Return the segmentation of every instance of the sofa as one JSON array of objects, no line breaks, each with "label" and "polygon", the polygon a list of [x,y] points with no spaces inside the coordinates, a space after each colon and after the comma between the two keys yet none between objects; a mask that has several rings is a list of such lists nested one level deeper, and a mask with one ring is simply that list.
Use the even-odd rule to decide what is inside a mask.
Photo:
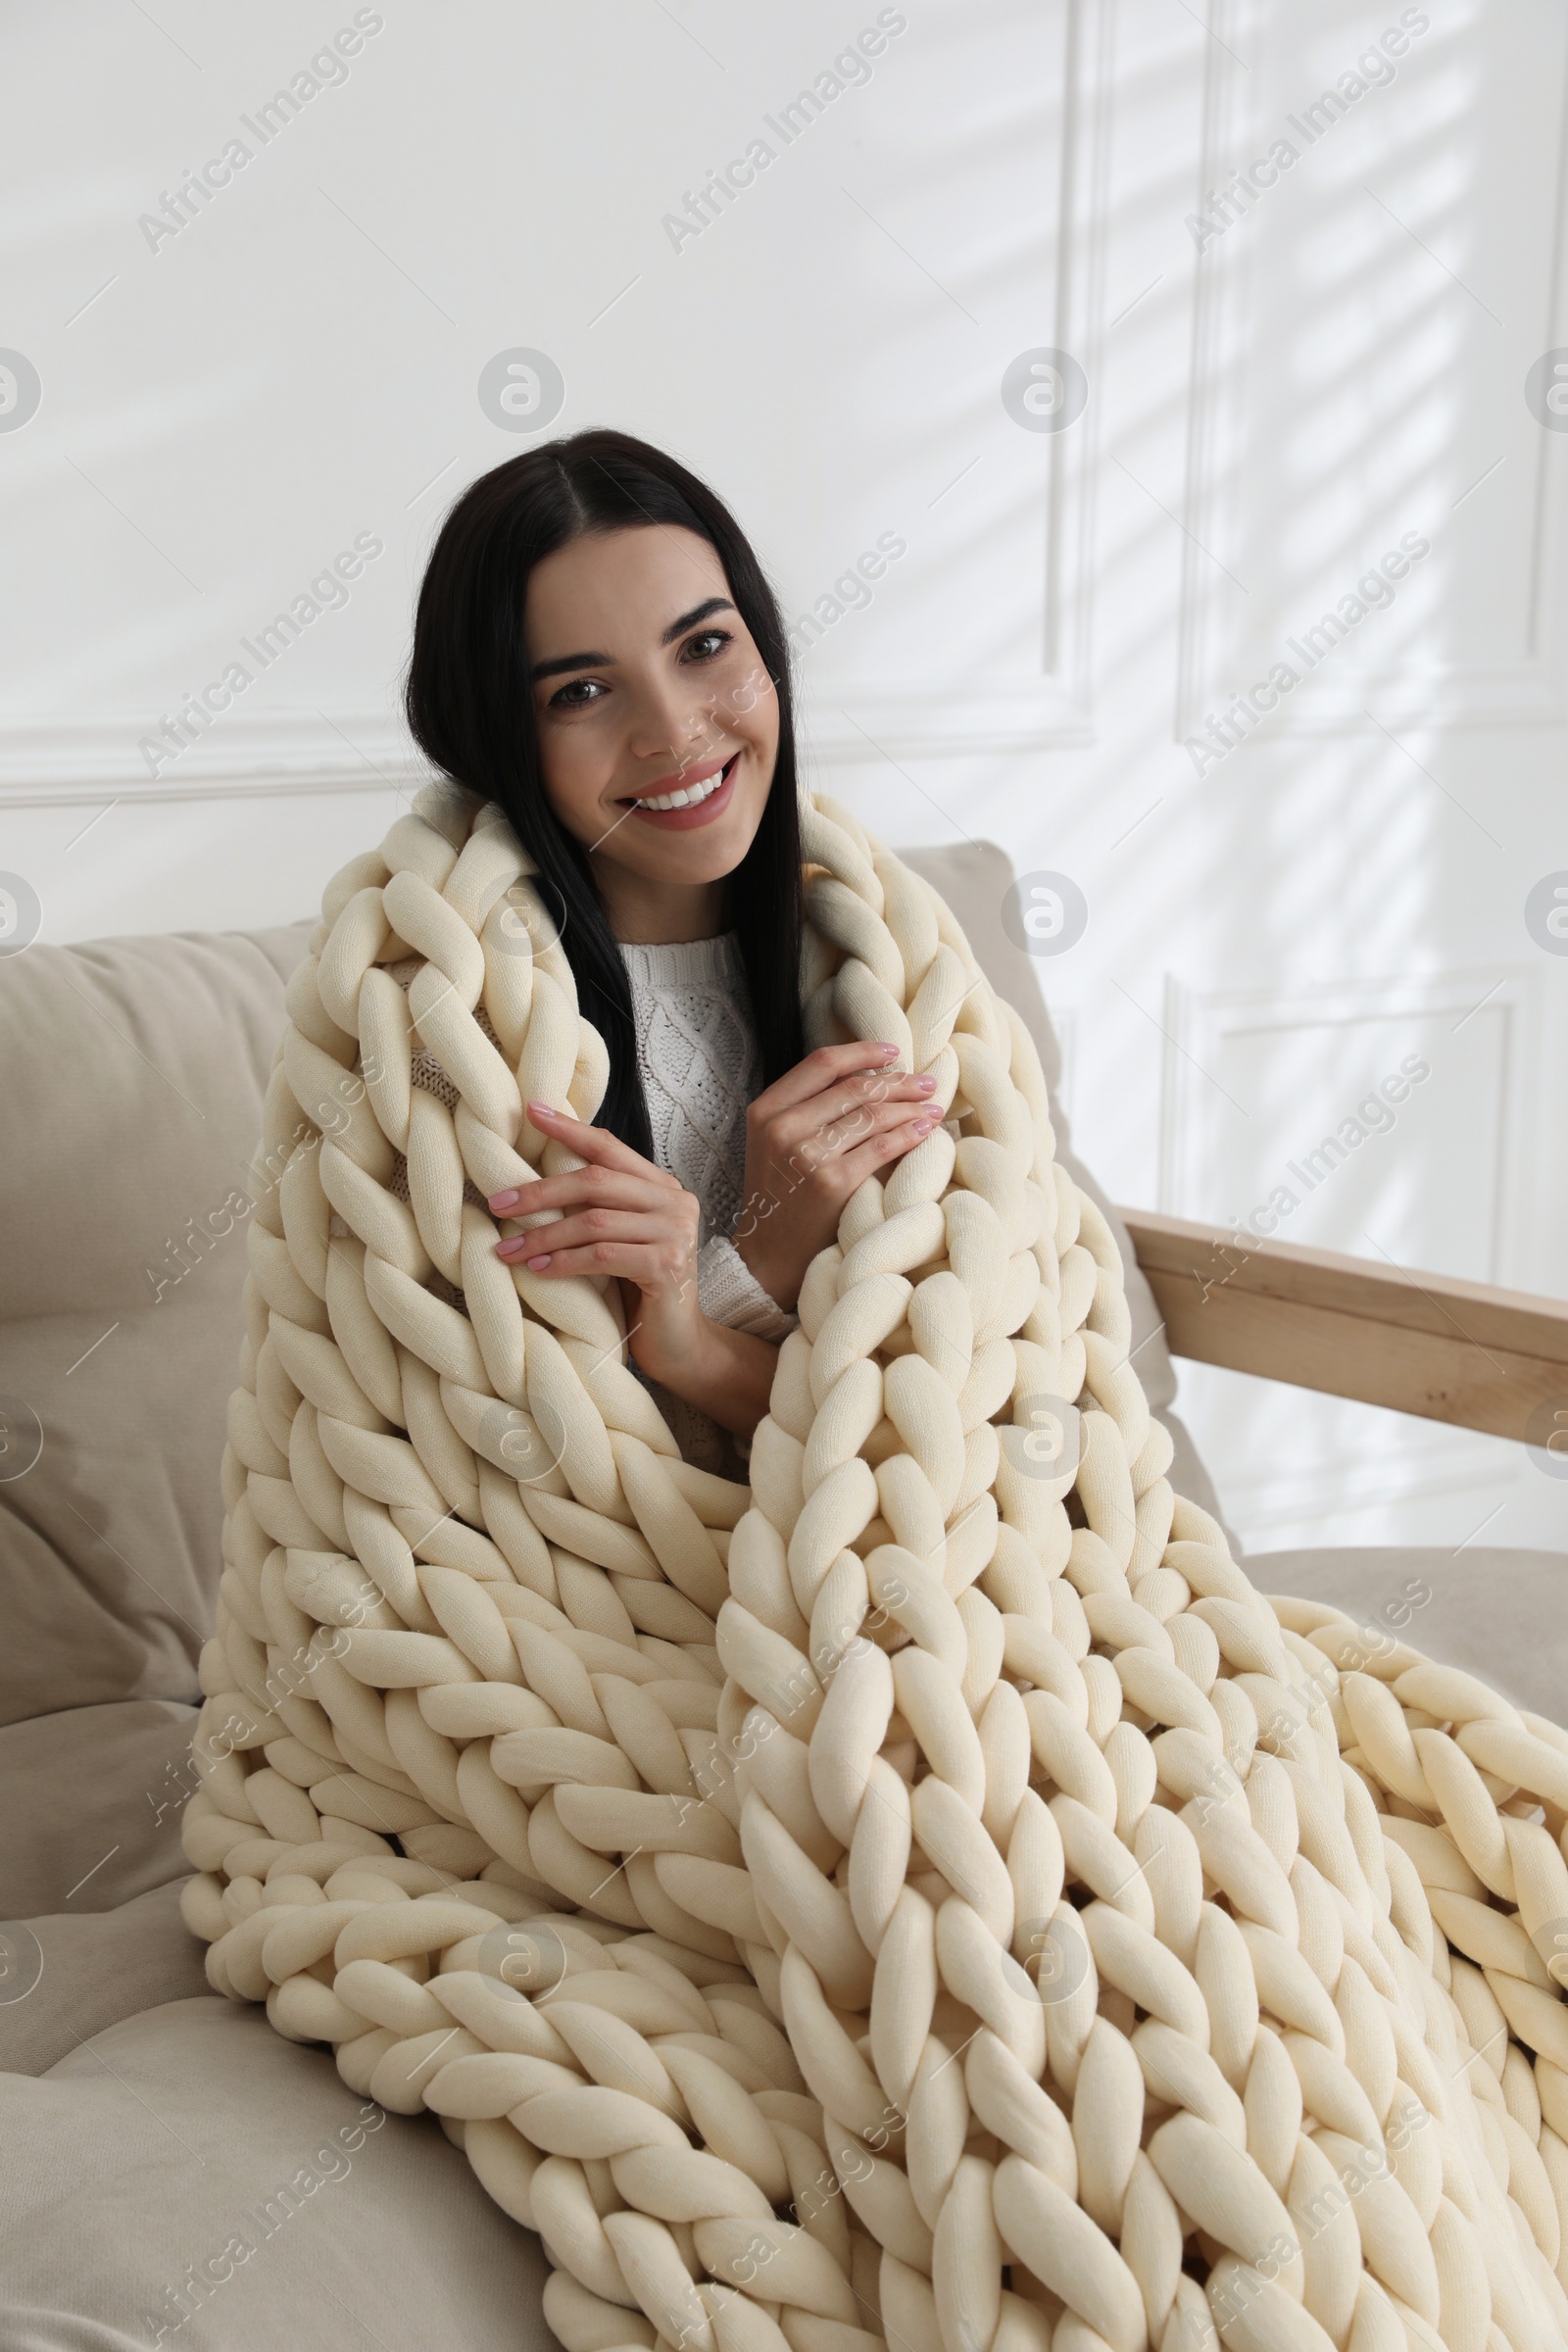
[{"label": "sofa", "polygon": [[[492,2203],[434,2117],[390,2117],[344,2085],[325,2047],[293,2043],[208,1987],[202,1947],[181,1921],[180,1811],[196,1784],[189,1754],[200,1644],[212,1633],[220,1564],[219,1464],[241,1333],[246,1213],[265,1173],[251,1158],[288,981],[311,926],[38,946],[0,960],[0,1100],[7,1109],[0,1313],[0,2338],[6,2352],[119,2352],[181,2338],[235,2352],[373,2344],[392,2352],[547,2342],[540,2245]],[[1568,1554],[1466,1548],[1297,1551],[1244,1560],[1259,1589],[1332,1600],[1492,1681],[1518,1703],[1562,1720]],[[1012,872],[1000,850],[906,853],[953,904],[993,982],[1029,1022],[1054,1088],[1060,1062],[1033,962],[999,920]],[[1123,1221],[1062,1137],[1066,1164],[1109,1216],[1128,1264],[1136,1364],[1177,1446],[1171,1482],[1224,1519],[1175,1404],[1177,1380],[1161,1318]]]}]

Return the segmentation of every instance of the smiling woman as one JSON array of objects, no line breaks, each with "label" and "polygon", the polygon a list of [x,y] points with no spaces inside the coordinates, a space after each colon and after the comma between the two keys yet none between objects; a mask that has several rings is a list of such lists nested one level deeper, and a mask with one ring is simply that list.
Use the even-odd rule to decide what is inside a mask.
[{"label": "smiling woman", "polygon": [[722,1433],[744,1442],[761,1417],[807,1266],[833,1236],[850,1194],[932,1131],[931,1081],[898,1069],[894,1044],[838,1044],[805,1056],[801,1015],[802,849],[786,648],[780,613],[755,555],[721,502],[669,458],[621,434],[599,431],[544,446],[495,470],[465,493],[442,529],[420,593],[407,702],[414,736],[446,773],[505,808],[550,898],[583,1008],[606,1040],[611,1069],[598,1126],[531,1102],[519,1149],[549,1175],[489,1200],[508,1228],[498,1254],[539,1276],[611,1275],[623,1286],[630,1351],[694,1463],[736,1469]]}]

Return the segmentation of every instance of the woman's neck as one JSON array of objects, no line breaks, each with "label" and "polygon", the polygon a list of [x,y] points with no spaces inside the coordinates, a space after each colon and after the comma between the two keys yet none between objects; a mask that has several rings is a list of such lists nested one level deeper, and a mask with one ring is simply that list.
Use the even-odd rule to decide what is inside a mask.
[{"label": "woman's neck", "polygon": [[594,876],[612,935],[619,944],[648,946],[685,944],[714,938],[723,929],[727,894],[725,880],[686,885],[654,880],[634,873],[604,858],[593,859]]}]

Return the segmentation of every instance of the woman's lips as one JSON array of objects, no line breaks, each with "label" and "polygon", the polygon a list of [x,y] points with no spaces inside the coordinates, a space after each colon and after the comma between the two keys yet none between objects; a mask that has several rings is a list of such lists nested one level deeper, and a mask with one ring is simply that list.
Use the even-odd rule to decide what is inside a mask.
[{"label": "woman's lips", "polygon": [[634,803],[629,812],[633,818],[661,829],[673,830],[695,829],[712,821],[723,812],[732,798],[736,767],[741,754],[735,754],[725,765],[722,780],[717,789],[701,802],[666,810],[651,809]]}]

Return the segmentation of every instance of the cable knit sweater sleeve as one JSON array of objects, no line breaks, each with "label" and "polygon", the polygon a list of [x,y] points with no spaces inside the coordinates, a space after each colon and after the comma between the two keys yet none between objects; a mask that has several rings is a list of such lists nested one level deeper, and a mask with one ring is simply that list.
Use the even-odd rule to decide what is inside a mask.
[{"label": "cable knit sweater sleeve", "polygon": [[663,946],[623,945],[636,1023],[638,1062],[658,1162],[698,1198],[703,1211],[698,1277],[700,1305],[710,1320],[776,1343],[796,1328],[797,1318],[779,1307],[753,1275],[730,1239],[743,1204],[746,1109],[760,1087],[760,1068],[744,970],[735,933],[705,941]]},{"label": "cable knit sweater sleeve", "polygon": [[715,1236],[703,1247],[698,1261],[699,1303],[710,1321],[771,1341],[779,1342],[797,1327],[798,1317],[780,1308],[748,1268],[731,1239]]}]

